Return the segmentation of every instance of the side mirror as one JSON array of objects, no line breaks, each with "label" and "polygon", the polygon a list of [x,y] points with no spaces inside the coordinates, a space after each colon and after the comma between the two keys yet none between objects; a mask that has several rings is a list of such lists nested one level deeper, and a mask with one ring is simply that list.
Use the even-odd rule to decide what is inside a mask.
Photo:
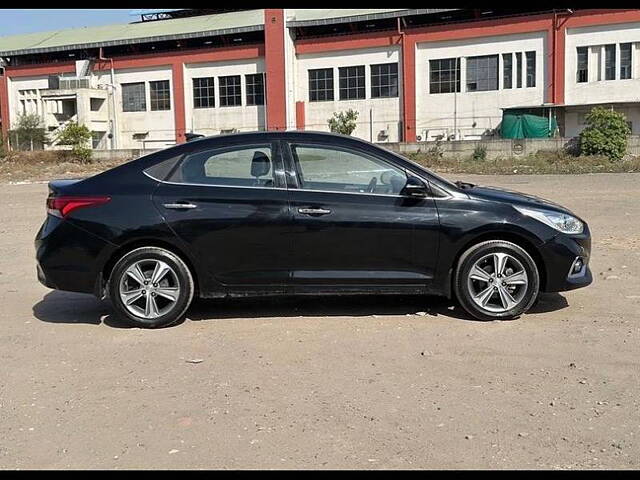
[{"label": "side mirror", "polygon": [[412,176],[408,176],[406,183],[404,187],[401,191],[401,195],[405,196],[414,197],[428,197],[430,193],[428,186],[421,180],[417,178]]}]

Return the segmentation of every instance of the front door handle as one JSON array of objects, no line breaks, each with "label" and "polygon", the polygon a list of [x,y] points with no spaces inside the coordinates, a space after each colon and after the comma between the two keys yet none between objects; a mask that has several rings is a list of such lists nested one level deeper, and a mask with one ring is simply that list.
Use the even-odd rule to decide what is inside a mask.
[{"label": "front door handle", "polygon": [[315,216],[319,216],[329,214],[331,213],[331,210],[327,209],[319,208],[299,208],[298,211],[301,214]]},{"label": "front door handle", "polygon": [[162,206],[168,209],[190,209],[197,208],[197,205],[190,203],[166,203]]}]

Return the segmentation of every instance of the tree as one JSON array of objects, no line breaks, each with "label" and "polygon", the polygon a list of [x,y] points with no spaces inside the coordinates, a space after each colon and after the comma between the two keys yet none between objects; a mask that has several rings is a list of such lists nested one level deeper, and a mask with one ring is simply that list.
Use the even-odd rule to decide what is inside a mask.
[{"label": "tree", "polygon": [[622,159],[626,152],[627,144],[627,138],[631,132],[624,114],[602,107],[595,107],[586,116],[585,120],[587,125],[580,134],[580,145],[581,153],[585,155],[603,155],[612,160],[618,160]]},{"label": "tree", "polygon": [[68,145],[72,146],[72,155],[83,163],[90,162],[92,151],[88,144],[92,137],[90,130],[84,125],[80,125],[75,122],[70,122],[65,127],[58,135],[56,139],[59,145]]},{"label": "tree", "polygon": [[16,128],[9,132],[10,142],[13,148],[20,150],[31,150],[43,148],[44,144],[48,143],[48,141],[41,117],[35,113],[26,113],[17,115]]},{"label": "tree", "polygon": [[356,119],[358,118],[359,112],[350,109],[345,112],[334,113],[332,118],[328,119],[328,124],[331,132],[349,135],[355,130],[356,126]]}]

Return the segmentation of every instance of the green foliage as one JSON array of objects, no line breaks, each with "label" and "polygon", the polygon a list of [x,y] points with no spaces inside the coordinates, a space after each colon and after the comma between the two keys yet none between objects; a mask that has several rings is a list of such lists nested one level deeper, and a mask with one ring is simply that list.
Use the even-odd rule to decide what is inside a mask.
[{"label": "green foliage", "polygon": [[15,150],[29,150],[42,149],[44,145],[49,142],[40,116],[36,114],[19,114],[16,123],[16,128],[9,131],[9,135],[10,143]]},{"label": "green foliage", "polygon": [[580,134],[580,144],[581,154],[586,155],[602,155],[612,160],[621,160],[626,153],[627,141],[630,131],[625,115],[602,107],[594,107],[589,114],[585,118],[587,126]]},{"label": "green foliage", "polygon": [[71,122],[57,135],[57,140],[60,145],[68,145],[72,146],[72,155],[78,160],[83,163],[88,163],[91,159],[92,151],[89,145],[89,143],[92,137],[91,131],[84,125],[79,125],[75,122]]},{"label": "green foliage", "polygon": [[487,157],[487,149],[485,145],[477,145],[474,150],[473,154],[472,155],[472,160],[475,161],[485,161]]},{"label": "green foliage", "polygon": [[359,113],[349,108],[346,112],[334,113],[332,118],[328,119],[328,124],[331,132],[349,135],[355,130],[356,126],[356,121],[358,117]]}]

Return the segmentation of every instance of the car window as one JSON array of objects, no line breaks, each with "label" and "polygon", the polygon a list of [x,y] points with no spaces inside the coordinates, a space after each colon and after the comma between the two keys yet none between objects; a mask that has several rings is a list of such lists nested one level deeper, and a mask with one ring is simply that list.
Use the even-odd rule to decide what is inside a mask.
[{"label": "car window", "polygon": [[269,188],[274,187],[274,172],[271,147],[267,145],[258,145],[222,149],[208,150],[192,153],[186,156],[181,165],[172,176],[171,181],[181,183],[193,183],[226,186],[262,187]]},{"label": "car window", "polygon": [[398,194],[407,181],[404,171],[376,158],[360,152],[340,148],[298,144],[290,146],[297,166],[301,189],[364,193]]}]

